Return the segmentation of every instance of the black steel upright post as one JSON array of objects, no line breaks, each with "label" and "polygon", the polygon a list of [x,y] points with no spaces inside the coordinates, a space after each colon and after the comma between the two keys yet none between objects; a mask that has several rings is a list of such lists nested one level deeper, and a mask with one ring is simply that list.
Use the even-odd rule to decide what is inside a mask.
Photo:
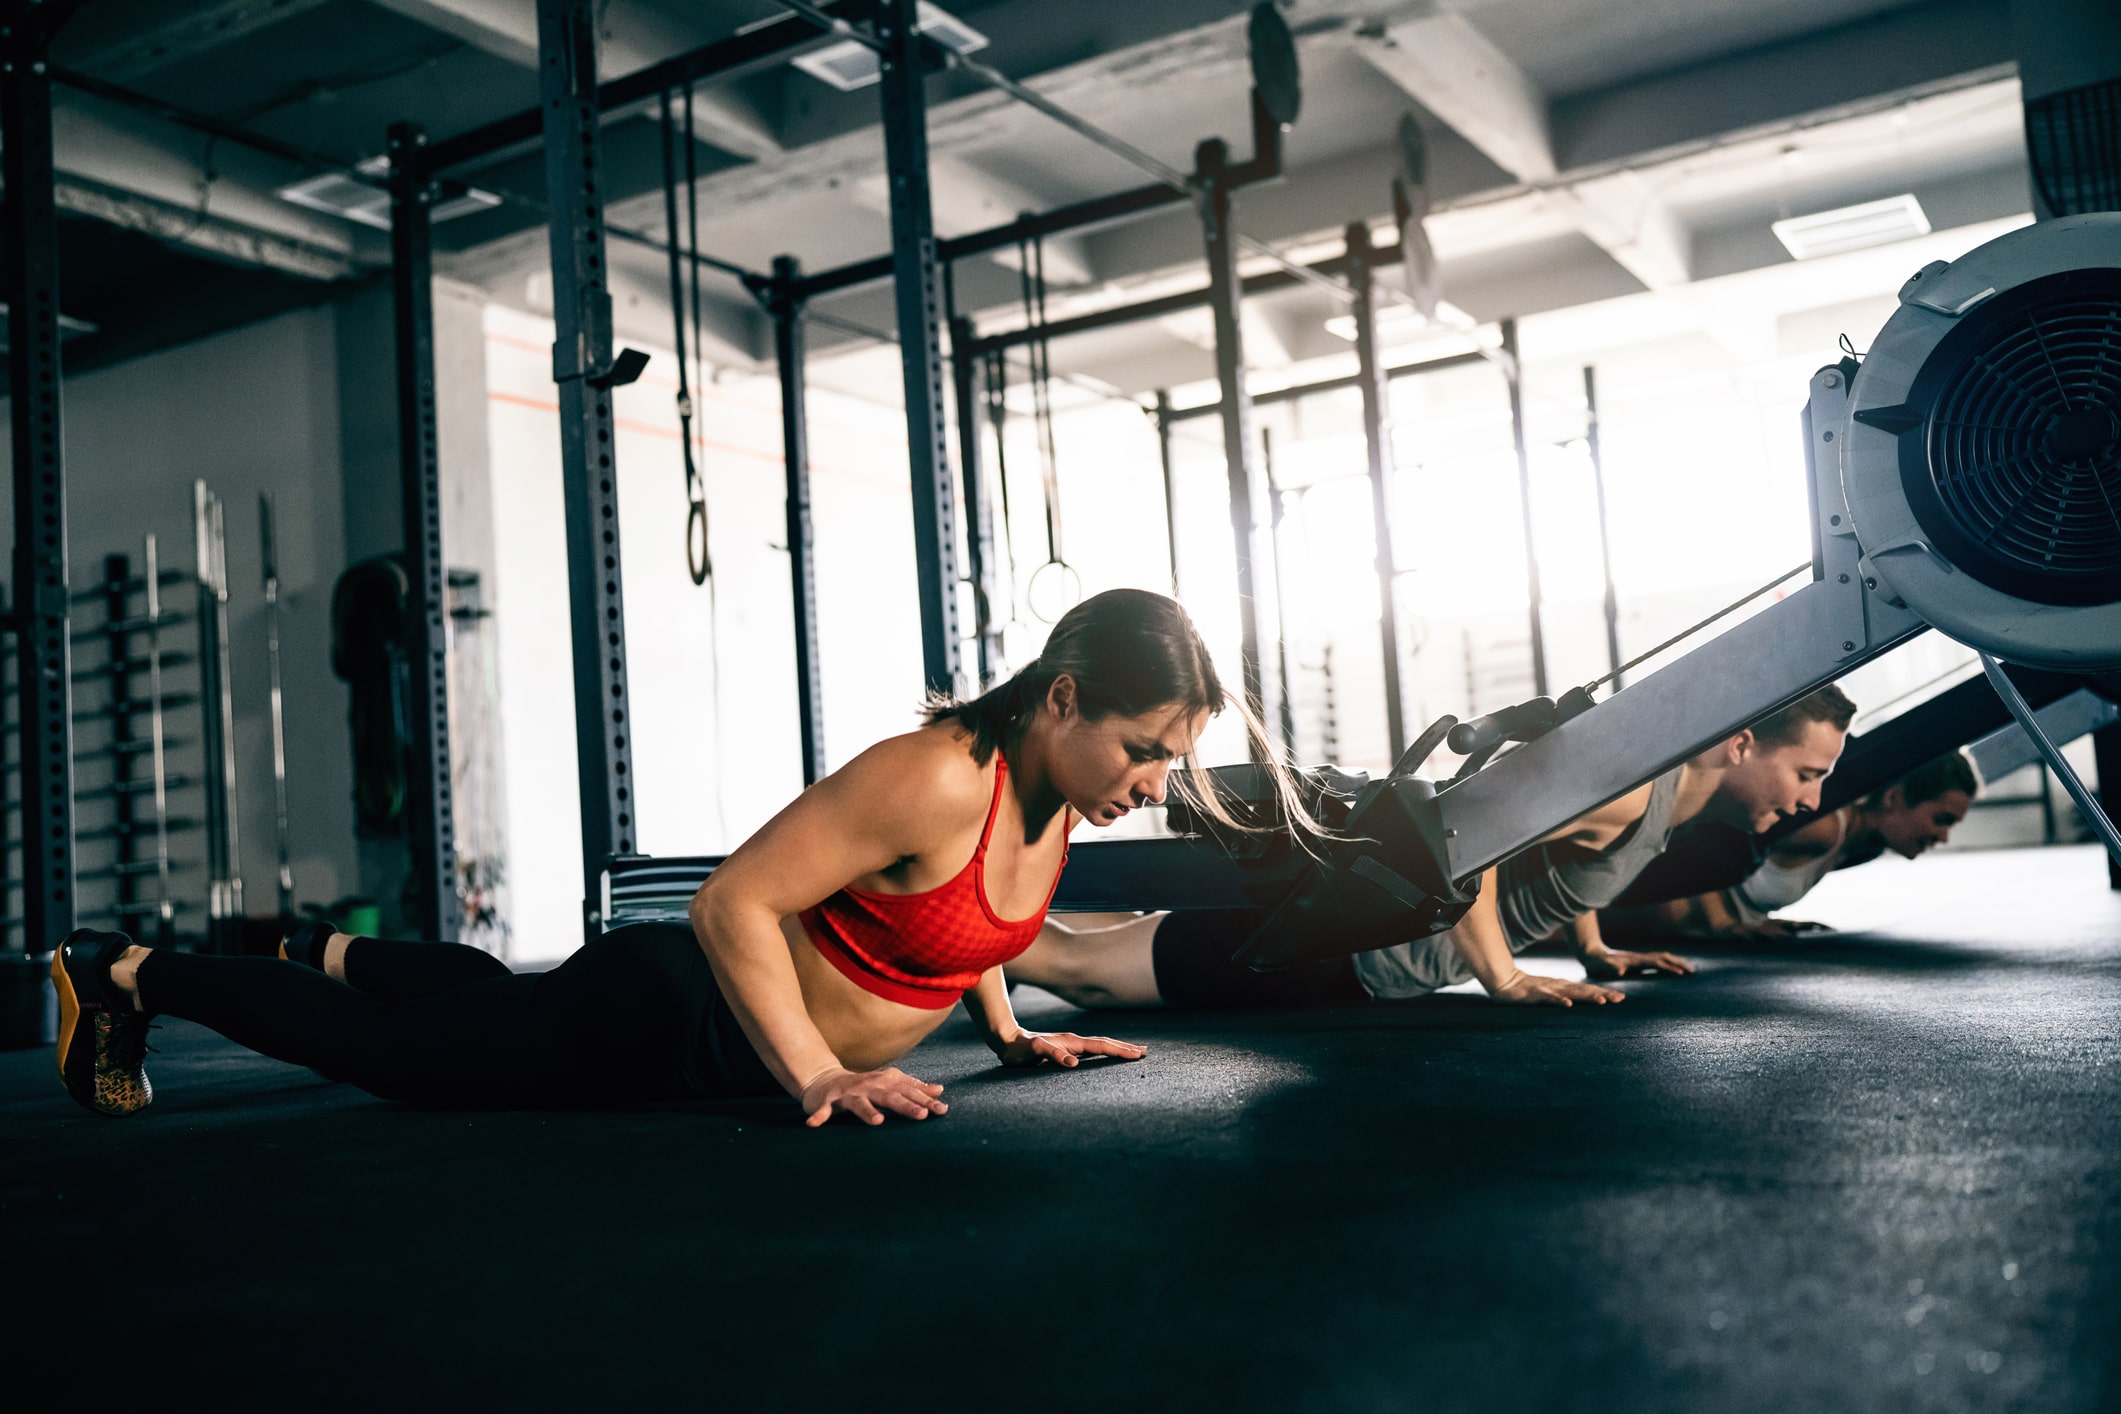
[{"label": "black steel upright post", "polygon": [[932,219],[925,91],[927,68],[918,31],[916,0],[877,0],[876,36],[881,43],[881,100],[892,234],[898,337],[902,361],[925,679],[930,690],[962,692],[957,604],[956,504],[943,411],[938,257]]},{"label": "black steel upright post", "polygon": [[1401,643],[1397,609],[1398,568],[1393,540],[1389,478],[1392,470],[1389,391],[1377,337],[1373,253],[1368,223],[1354,222],[1346,230],[1346,276],[1354,292],[1352,306],[1365,443],[1375,531],[1375,568],[1380,599],[1380,639],[1390,760],[1397,762],[1406,750]]},{"label": "black steel upright post", "polygon": [[1165,497],[1166,524],[1172,596],[1177,597],[1180,592],[1178,533],[1176,523],[1177,498],[1173,438],[1173,407],[1167,388],[1157,391],[1154,411]]},{"label": "black steel upright post", "polygon": [[15,534],[14,601],[17,633],[24,939],[31,954],[52,947],[77,924],[75,867],[66,496],[62,462],[57,237],[51,87],[40,4],[10,0],[0,11],[0,178],[6,197],[0,213],[0,298],[6,301]]},{"label": "black steel upright post", "polygon": [[1278,678],[1264,669],[1270,619],[1262,597],[1279,589],[1271,583],[1272,552],[1261,544],[1263,529],[1272,523],[1265,486],[1255,472],[1251,398],[1247,387],[1239,308],[1241,294],[1237,234],[1233,225],[1227,146],[1212,138],[1198,146],[1196,174],[1205,192],[1200,207],[1204,229],[1223,433],[1239,599],[1242,672],[1245,693],[1253,710],[1270,732],[1282,716]]},{"label": "black steel upright post", "polygon": [[987,495],[981,444],[982,395],[979,385],[981,361],[973,350],[977,337],[971,319],[961,316],[951,319],[951,356],[954,408],[959,450],[959,472],[968,527],[968,568],[975,617],[974,634],[979,682],[982,688],[996,677],[1003,666],[1001,628],[994,614],[994,577],[998,564],[992,503]]},{"label": "black steel upright post", "polygon": [[[2097,801],[2110,820],[2121,823],[2121,723],[2101,728],[2092,734],[2094,765],[2098,780]],[[2121,862],[2109,854],[2106,861],[2110,888],[2121,892]]]},{"label": "black steel upright post", "polygon": [[421,938],[452,942],[459,937],[462,911],[457,902],[448,694],[446,572],[442,550],[433,323],[431,215],[434,185],[424,165],[425,133],[411,124],[390,128],[393,284],[397,408],[405,566],[411,599],[407,628],[410,746],[405,814],[415,896],[412,920]]},{"label": "black steel upright post", "polygon": [[807,432],[804,301],[799,292],[801,270],[797,260],[783,255],[774,261],[770,308],[775,324],[775,346],[780,385],[785,477],[785,533],[790,562],[799,728],[805,785],[814,783],[824,775],[824,727],[817,618],[816,562],[810,493]]},{"label": "black steel upright post", "polygon": [[103,603],[106,620],[105,654],[110,677],[113,796],[114,874],[118,927],[136,937],[143,935],[145,916],[129,909],[136,902],[140,875],[130,867],[138,861],[139,831],[137,817],[138,793],[131,788],[138,753],[130,703],[134,702],[133,680],[132,630],[125,622],[130,619],[131,561],[126,554],[108,554],[103,559]]},{"label": "black steel upright post", "polygon": [[1536,552],[1527,438],[1522,387],[1523,376],[1514,318],[1501,321],[1502,348],[1507,357],[1506,374],[1514,444],[1520,490],[1528,606],[1529,647],[1535,694],[1543,696],[1548,694],[1547,666],[1544,648],[1542,596]]},{"label": "black steel upright post", "polygon": [[1289,512],[1289,495],[1279,484],[1276,474],[1271,429],[1263,426],[1260,430],[1261,471],[1270,501],[1271,519],[1269,533],[1272,550],[1271,558],[1277,591],[1274,622],[1276,633],[1275,677],[1279,698],[1278,728],[1281,745],[1286,757],[1293,760],[1296,753],[1296,729],[1290,667],[1289,634],[1280,587],[1286,580],[1282,550],[1283,534]]},{"label": "black steel upright post", "polygon": [[1622,663],[1618,626],[1619,619],[1617,595],[1610,544],[1605,480],[1603,472],[1601,435],[1594,368],[1587,364],[1582,371],[1587,412],[1586,439],[1596,496],[1601,562],[1604,580],[1603,610],[1610,671],[1614,676],[1615,689],[1624,686],[1619,676]]},{"label": "black steel upright post", "polygon": [[569,570],[583,860],[585,929],[592,938],[603,925],[600,879],[611,855],[634,853],[630,707],[627,684],[612,397],[608,383],[613,367],[612,301],[607,288],[603,213],[607,186],[600,164],[596,53],[597,0],[538,0],[538,23],[555,326],[554,373],[559,411]]}]

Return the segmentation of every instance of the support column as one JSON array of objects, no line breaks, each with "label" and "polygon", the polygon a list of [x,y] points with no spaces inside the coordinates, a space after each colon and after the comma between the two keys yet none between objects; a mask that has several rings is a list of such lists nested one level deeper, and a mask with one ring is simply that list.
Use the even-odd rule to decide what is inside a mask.
[{"label": "support column", "polygon": [[775,258],[770,306],[775,326],[775,349],[780,383],[785,476],[786,541],[790,560],[798,713],[804,783],[813,784],[825,775],[825,742],[817,619],[816,565],[808,463],[804,302],[798,291],[802,268],[792,256]]},{"label": "support column", "polygon": [[977,335],[971,320],[962,316],[951,319],[953,398],[959,448],[959,467],[968,526],[969,575],[975,618],[973,636],[976,648],[978,681],[981,688],[995,679],[1004,665],[1000,629],[993,612],[993,581],[998,565],[992,509],[986,491],[980,433],[981,393],[978,384],[980,365],[974,350]]},{"label": "support column", "polygon": [[1282,715],[1278,679],[1263,670],[1271,621],[1262,599],[1273,594],[1271,549],[1261,544],[1262,529],[1272,522],[1265,488],[1255,471],[1251,398],[1247,387],[1239,308],[1241,294],[1236,233],[1233,226],[1227,147],[1220,139],[1210,139],[1197,148],[1197,174],[1206,191],[1200,207],[1203,220],[1218,379],[1221,394],[1220,415],[1226,458],[1240,610],[1242,677],[1247,701],[1270,733]]},{"label": "support column", "polygon": [[1610,670],[1614,675],[1613,689],[1625,686],[1618,675],[1623,661],[1619,644],[1617,595],[1610,544],[1605,480],[1603,473],[1601,437],[1594,368],[1587,364],[1582,371],[1587,412],[1586,439],[1595,488],[1604,590],[1603,609]]},{"label": "support column", "polygon": [[1531,489],[1522,388],[1523,373],[1514,318],[1501,321],[1502,347],[1508,358],[1507,375],[1513,437],[1520,486],[1528,603],[1529,644],[1535,695],[1548,696],[1547,664],[1544,650],[1542,598],[1535,546]]},{"label": "support column", "polygon": [[916,0],[877,0],[876,37],[882,42],[880,86],[892,232],[898,339],[902,360],[925,680],[929,690],[963,691],[957,607],[956,504],[944,421],[939,322],[939,274],[930,198],[925,89],[926,67],[916,23]]},{"label": "support column", "polygon": [[1168,390],[1157,390],[1154,412],[1165,496],[1167,540],[1170,569],[1171,593],[1175,599],[1180,593],[1178,534],[1176,526],[1176,492],[1173,438],[1173,409]]},{"label": "support column", "polygon": [[1347,277],[1355,293],[1352,305],[1367,462],[1375,528],[1375,565],[1380,597],[1380,639],[1390,760],[1397,763],[1406,749],[1402,678],[1402,647],[1397,614],[1397,564],[1392,532],[1389,478],[1392,468],[1388,387],[1377,340],[1373,251],[1367,222],[1354,222],[1346,229]]},{"label": "support column", "polygon": [[415,897],[411,922],[421,938],[454,942],[460,933],[449,729],[447,584],[442,548],[434,354],[431,221],[434,186],[422,160],[427,136],[416,126],[401,124],[391,127],[392,266],[399,457],[404,543],[403,560],[412,595],[407,629],[410,747],[405,815]]},{"label": "support column", "polygon": [[1271,514],[1269,537],[1272,550],[1271,561],[1277,590],[1274,623],[1277,648],[1274,667],[1279,702],[1278,737],[1285,758],[1294,761],[1296,754],[1296,733],[1288,641],[1288,628],[1278,588],[1285,576],[1282,540],[1289,507],[1289,495],[1281,487],[1276,476],[1271,429],[1263,426],[1260,430],[1261,472],[1269,499]]},{"label": "support column", "polygon": [[[2095,768],[2098,779],[2097,800],[2109,819],[2121,824],[2121,723],[2101,728],[2092,734]],[[2121,892],[2121,862],[2109,855],[2106,862],[2110,888]]]},{"label": "support column", "polygon": [[559,409],[568,553],[584,886],[584,921],[587,937],[602,931],[602,874],[611,855],[635,853],[630,751],[631,725],[627,684],[611,381],[613,374],[612,305],[606,282],[603,209],[606,195],[599,154],[595,0],[538,0],[540,64],[555,322],[554,373]]},{"label": "support column", "polygon": [[0,11],[0,178],[6,197],[0,208],[0,297],[6,305],[15,533],[14,592],[17,638],[24,939],[30,954],[54,947],[76,924],[66,489],[63,472],[58,305],[59,292],[51,92],[41,5],[11,0]]}]

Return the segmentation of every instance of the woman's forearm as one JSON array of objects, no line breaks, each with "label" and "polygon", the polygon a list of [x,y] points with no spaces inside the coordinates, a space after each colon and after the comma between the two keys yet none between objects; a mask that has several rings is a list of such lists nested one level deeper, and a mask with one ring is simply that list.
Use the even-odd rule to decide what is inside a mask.
[{"label": "woman's forearm", "polygon": [[1480,891],[1473,905],[1456,926],[1452,935],[1468,965],[1483,988],[1492,994],[1516,977],[1518,970],[1501,923],[1496,898],[1498,884],[1497,870],[1491,868],[1483,875]]},{"label": "woman's forearm", "polygon": [[723,902],[704,895],[694,901],[689,917],[722,992],[753,1048],[786,1091],[799,1099],[818,1076],[844,1068],[809,1014],[779,920],[770,909],[748,908],[736,902]]},{"label": "woman's forearm", "polygon": [[983,974],[977,986],[962,997],[968,1013],[990,1048],[998,1053],[1021,1035],[1022,1030],[1015,1017],[1008,996],[1008,984],[1000,967],[994,967]]}]

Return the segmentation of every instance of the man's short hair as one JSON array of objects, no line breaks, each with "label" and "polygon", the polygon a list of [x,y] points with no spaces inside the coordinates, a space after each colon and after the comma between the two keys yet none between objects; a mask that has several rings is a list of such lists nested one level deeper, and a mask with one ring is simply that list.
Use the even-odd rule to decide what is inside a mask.
[{"label": "man's short hair", "polygon": [[1967,753],[1961,750],[1942,755],[1915,768],[1898,781],[1905,803],[1910,806],[1935,800],[1952,791],[1962,792],[1971,799],[1979,795],[1981,787],[1978,771]]},{"label": "man's short hair", "polygon": [[1750,727],[1756,739],[1764,745],[1774,747],[1795,745],[1801,740],[1809,722],[1828,722],[1839,731],[1846,732],[1857,711],[1857,707],[1837,685],[1829,684],[1756,721]]}]

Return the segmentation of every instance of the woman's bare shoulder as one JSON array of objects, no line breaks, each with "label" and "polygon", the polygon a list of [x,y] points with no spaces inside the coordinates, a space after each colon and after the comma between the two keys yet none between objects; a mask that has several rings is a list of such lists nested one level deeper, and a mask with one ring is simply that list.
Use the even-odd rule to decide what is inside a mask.
[{"label": "woman's bare shoulder", "polygon": [[841,792],[888,810],[911,810],[942,825],[954,824],[954,817],[976,811],[983,815],[991,792],[991,762],[985,767],[972,758],[970,734],[947,722],[884,739],[866,749],[829,777]]}]

